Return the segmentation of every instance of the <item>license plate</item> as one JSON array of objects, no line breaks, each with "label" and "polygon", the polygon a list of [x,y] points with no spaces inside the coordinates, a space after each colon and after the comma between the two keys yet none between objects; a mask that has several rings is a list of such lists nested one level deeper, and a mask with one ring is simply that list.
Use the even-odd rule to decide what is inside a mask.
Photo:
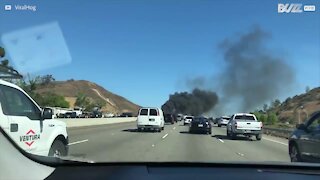
[{"label": "license plate", "polygon": [[198,124],[198,127],[203,127],[203,124]]}]

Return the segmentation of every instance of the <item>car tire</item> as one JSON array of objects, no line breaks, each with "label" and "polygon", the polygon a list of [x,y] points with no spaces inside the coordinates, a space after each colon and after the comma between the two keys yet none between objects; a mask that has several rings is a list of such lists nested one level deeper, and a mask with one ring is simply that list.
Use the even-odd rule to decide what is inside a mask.
[{"label": "car tire", "polygon": [[218,127],[221,127],[220,123],[219,125],[218,123]]},{"label": "car tire", "polygon": [[227,132],[227,137],[230,137],[230,133],[228,129]]},{"label": "car tire", "polygon": [[161,130],[164,130],[164,125],[162,128],[161,126]]},{"label": "car tire", "polygon": [[67,155],[67,150],[66,146],[63,142],[59,140],[55,140],[51,147],[49,151],[49,156],[58,157],[68,156]]},{"label": "car tire", "polygon": [[257,136],[256,134],[256,140],[259,141],[262,139],[262,134],[258,134]]},{"label": "car tire", "polygon": [[292,144],[289,149],[289,154],[291,163],[292,162],[302,162],[302,161],[301,157],[300,152],[296,144]]},{"label": "car tire", "polygon": [[212,133],[212,131],[210,130],[206,133],[209,135],[213,134]]},{"label": "car tire", "polygon": [[140,132],[142,131],[142,128],[138,128],[137,131]]}]

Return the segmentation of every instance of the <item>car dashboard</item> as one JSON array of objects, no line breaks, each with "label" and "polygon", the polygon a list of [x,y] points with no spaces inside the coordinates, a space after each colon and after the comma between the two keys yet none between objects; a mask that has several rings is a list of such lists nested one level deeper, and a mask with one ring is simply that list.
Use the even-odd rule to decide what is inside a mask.
[{"label": "car dashboard", "polygon": [[283,168],[275,167],[271,168],[262,166],[258,168],[252,166],[242,167],[239,165],[226,165],[219,167],[206,164],[195,164],[189,163],[185,164],[179,163],[155,163],[147,165],[139,164],[106,165],[101,164],[86,166],[61,166],[56,168],[55,171],[46,179],[114,179],[118,180],[125,179],[162,179],[166,180],[173,179],[183,179],[187,180],[202,179],[265,179],[288,179],[292,180],[299,179],[319,179],[320,172],[318,168],[306,170],[290,168]]}]

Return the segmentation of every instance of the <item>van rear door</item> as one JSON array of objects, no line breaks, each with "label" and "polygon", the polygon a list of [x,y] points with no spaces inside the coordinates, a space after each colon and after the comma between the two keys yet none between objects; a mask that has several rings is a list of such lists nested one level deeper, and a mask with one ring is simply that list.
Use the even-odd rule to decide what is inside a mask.
[{"label": "van rear door", "polygon": [[161,124],[161,119],[159,110],[154,108],[150,108],[149,113],[149,125],[156,125],[160,126]]},{"label": "van rear door", "polygon": [[149,109],[147,108],[144,108],[140,109],[138,117],[138,125],[149,125],[149,114],[148,116],[149,112]]}]

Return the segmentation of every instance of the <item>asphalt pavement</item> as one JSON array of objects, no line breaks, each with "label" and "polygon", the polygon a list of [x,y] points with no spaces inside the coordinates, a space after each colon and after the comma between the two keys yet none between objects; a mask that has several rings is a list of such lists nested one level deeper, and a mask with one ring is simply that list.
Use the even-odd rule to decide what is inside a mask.
[{"label": "asphalt pavement", "polygon": [[262,141],[256,141],[254,136],[250,139],[243,137],[239,137],[233,141],[226,136],[226,127],[220,128],[214,125],[212,131],[212,135],[200,134],[190,134],[188,131],[188,126],[183,126],[181,122],[171,125],[165,125],[165,130],[160,133],[154,132],[137,132],[136,127],[136,122],[129,123],[124,123],[85,127],[71,128],[68,129],[69,139],[69,156],[82,159],[90,160],[96,162],[232,162],[289,162],[288,149],[287,140],[270,136],[264,135]]}]

